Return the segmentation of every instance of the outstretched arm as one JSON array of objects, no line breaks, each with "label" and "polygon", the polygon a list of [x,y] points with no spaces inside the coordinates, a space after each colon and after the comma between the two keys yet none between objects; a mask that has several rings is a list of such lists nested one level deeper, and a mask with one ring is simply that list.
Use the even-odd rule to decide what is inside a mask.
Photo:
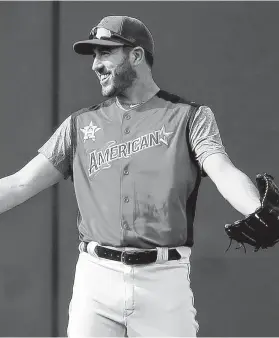
[{"label": "outstretched arm", "polygon": [[39,154],[35,157],[20,170],[14,174],[4,178],[0,179],[0,214],[22,203],[35,195],[41,191],[53,185],[63,178],[68,178],[71,170],[71,153],[72,149],[71,144],[71,116],[69,116],[57,129],[47,142],[38,150]]},{"label": "outstretched arm", "polygon": [[14,174],[0,179],[0,214],[24,202],[38,193],[58,182],[63,176],[51,163],[44,155],[39,154],[28,163],[20,170]]},{"label": "outstretched arm", "polygon": [[246,216],[254,212],[260,205],[259,192],[247,175],[235,167],[228,157],[220,152],[209,156],[203,161],[203,169],[215,184],[217,188],[224,198],[237,210],[241,213]]}]

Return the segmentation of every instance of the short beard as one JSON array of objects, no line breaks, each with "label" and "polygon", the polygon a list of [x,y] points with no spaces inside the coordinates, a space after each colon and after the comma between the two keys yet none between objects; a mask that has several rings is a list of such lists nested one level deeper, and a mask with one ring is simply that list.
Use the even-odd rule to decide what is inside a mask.
[{"label": "short beard", "polygon": [[110,86],[106,87],[102,87],[102,95],[106,97],[111,97],[119,95],[124,92],[127,88],[131,87],[131,86],[137,77],[136,71],[132,68],[130,64],[128,59],[128,55],[126,55],[121,63],[116,67],[115,72],[112,78],[112,83]]}]

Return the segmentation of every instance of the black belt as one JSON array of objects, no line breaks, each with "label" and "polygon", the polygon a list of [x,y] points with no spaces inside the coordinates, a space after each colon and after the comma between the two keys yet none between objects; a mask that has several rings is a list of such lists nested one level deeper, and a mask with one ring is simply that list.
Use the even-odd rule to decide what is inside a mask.
[{"label": "black belt", "polygon": [[[139,251],[120,251],[104,247],[97,245],[94,250],[98,257],[121,262],[127,265],[133,265],[148,264],[156,262],[157,258],[157,250]],[[168,249],[168,260],[178,260],[182,257],[176,249]],[[88,253],[87,248],[88,243],[84,242],[83,250]]]}]

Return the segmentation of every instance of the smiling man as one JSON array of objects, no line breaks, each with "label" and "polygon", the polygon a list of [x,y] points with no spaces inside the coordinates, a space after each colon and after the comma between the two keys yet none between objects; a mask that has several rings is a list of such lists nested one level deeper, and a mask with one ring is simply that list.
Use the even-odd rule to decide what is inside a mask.
[{"label": "smiling man", "polygon": [[72,298],[69,311],[68,336],[195,336],[198,328],[189,277],[191,248],[194,244],[193,229],[196,201],[201,177],[209,176],[225,199],[236,209],[244,215],[252,213],[260,206],[259,193],[249,178],[232,164],[223,146],[214,115],[209,107],[184,100],[159,88],[152,78],[152,69],[154,54],[154,43],[151,33],[140,20],[124,16],[111,16],[105,18],[91,30],[89,39],[74,44],[75,53],[93,56],[92,68],[98,77],[105,100],[88,108],[84,108],[70,115],[44,145],[39,150],[39,154],[17,173],[0,180],[0,212],[10,209],[64,178],[72,177],[79,209],[78,222],[80,245]]},{"label": "smiling man", "polygon": [[93,67],[92,68],[95,72],[99,79],[102,87],[102,94],[108,97],[112,96],[119,95],[132,85],[136,78],[136,73],[131,66],[129,59],[128,54],[125,47],[99,47],[94,49],[93,59],[98,60],[103,59],[104,61],[107,60],[107,62],[101,62],[97,61],[93,63]]}]

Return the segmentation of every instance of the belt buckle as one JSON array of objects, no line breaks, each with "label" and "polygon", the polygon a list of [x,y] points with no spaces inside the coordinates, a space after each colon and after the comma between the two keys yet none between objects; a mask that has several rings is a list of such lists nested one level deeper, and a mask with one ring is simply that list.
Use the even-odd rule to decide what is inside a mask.
[{"label": "belt buckle", "polygon": [[128,263],[126,260],[127,254],[126,256],[126,251],[122,251],[121,254],[121,255],[120,259],[122,263],[127,265]]},{"label": "belt buckle", "polygon": [[122,263],[126,265],[134,265],[133,261],[129,260],[129,256],[131,257],[133,255],[137,254],[137,251],[122,251],[121,254],[121,258],[120,258]]}]

